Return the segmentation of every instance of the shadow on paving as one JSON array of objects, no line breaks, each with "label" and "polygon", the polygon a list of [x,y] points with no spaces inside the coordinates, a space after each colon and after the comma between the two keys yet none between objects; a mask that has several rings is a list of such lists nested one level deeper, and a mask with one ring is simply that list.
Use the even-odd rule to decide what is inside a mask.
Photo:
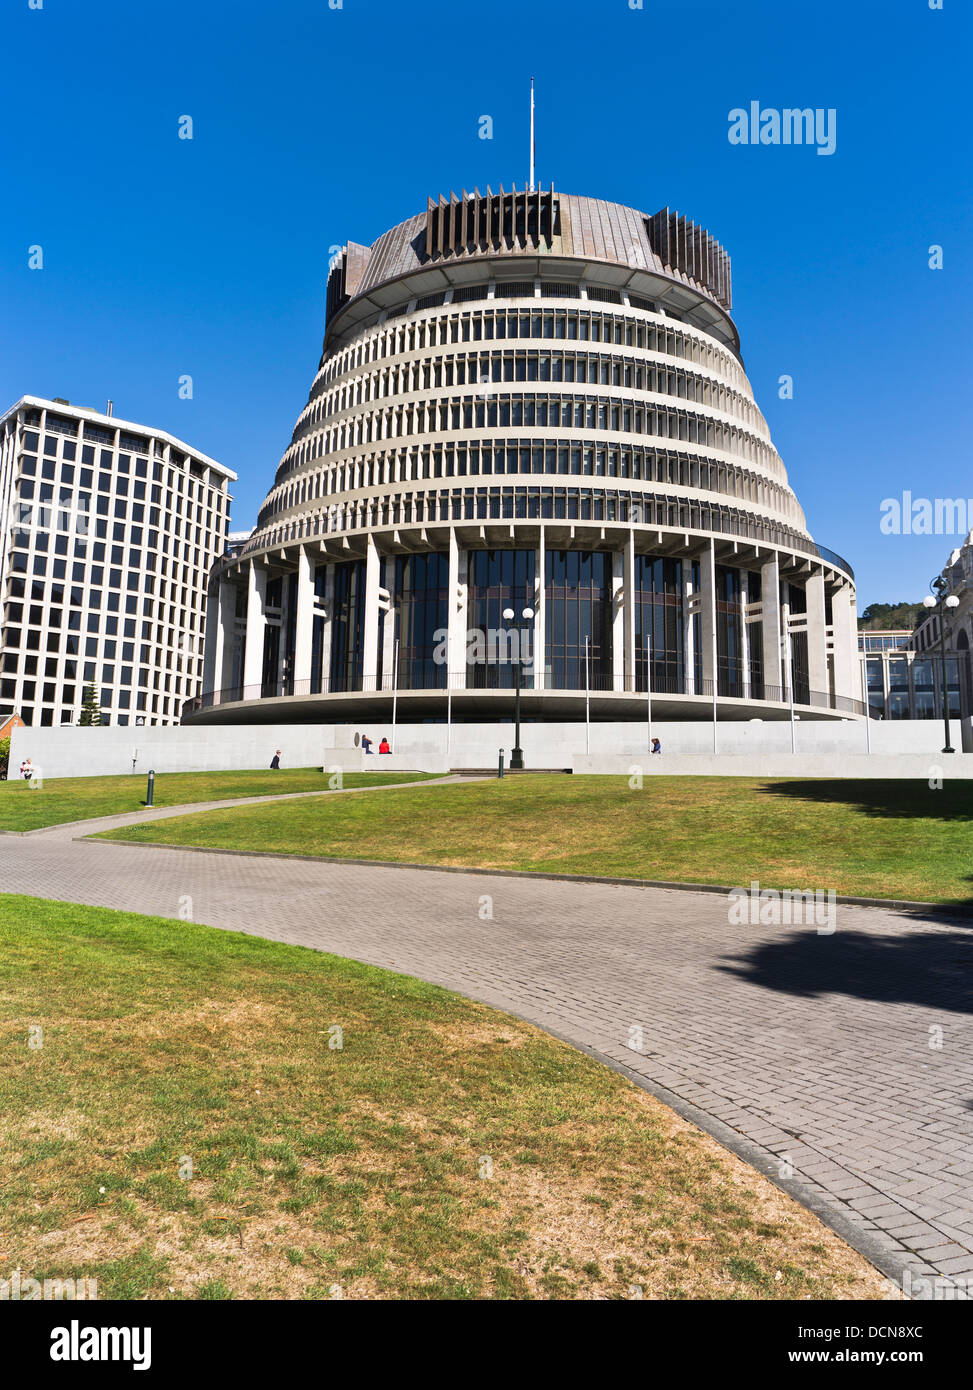
[{"label": "shadow on paving", "polygon": [[973,930],[924,932],[916,929],[908,935],[881,935],[840,929],[840,907],[838,931],[831,935],[801,929],[785,939],[759,943],[746,952],[723,958],[726,963],[717,967],[722,972],[769,990],[804,998],[814,998],[833,993],[881,1003],[903,1003],[973,1014]]},{"label": "shadow on paving", "polygon": [[[941,788],[935,790],[923,779],[837,779],[833,780],[795,780],[767,783],[761,788],[766,794],[811,802],[828,803],[846,803],[867,814],[884,818],[917,818],[939,820],[973,820],[973,780],[945,781]],[[935,760],[930,757],[930,769]]]}]

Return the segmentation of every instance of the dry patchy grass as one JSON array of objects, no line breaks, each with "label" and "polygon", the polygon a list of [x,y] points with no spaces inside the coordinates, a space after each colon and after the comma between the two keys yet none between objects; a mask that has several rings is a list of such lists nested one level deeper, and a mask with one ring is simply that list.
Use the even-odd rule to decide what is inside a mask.
[{"label": "dry patchy grass", "polygon": [[[0,997],[0,1134],[7,1165],[0,1210],[0,1273],[18,1267],[35,1277],[97,1277],[100,1297],[149,1298],[351,1298],[629,1298],[635,1285],[651,1298],[874,1298],[888,1292],[881,1276],[811,1215],[738,1159],[623,1078],[526,1024],[422,982],[314,952],[184,923],[29,899],[0,898],[0,943],[4,964]],[[27,1047],[30,1027],[43,1028],[43,1047]],[[342,1050],[330,1046],[333,1024],[343,1029]],[[193,1176],[179,1178],[187,1155]]]}]

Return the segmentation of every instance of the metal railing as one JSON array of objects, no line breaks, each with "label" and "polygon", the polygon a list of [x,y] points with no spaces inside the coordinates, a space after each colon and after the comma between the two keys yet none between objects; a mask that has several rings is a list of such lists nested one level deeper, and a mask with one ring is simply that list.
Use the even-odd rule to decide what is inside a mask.
[{"label": "metal railing", "polygon": [[[473,695],[487,691],[514,693],[516,682],[512,663],[487,665],[474,665],[458,672],[437,671],[425,682],[408,681],[401,671],[397,686],[391,675],[359,678],[353,682],[325,679],[279,680],[206,692],[182,704],[182,718],[222,705],[257,700],[364,694],[389,695],[451,694]],[[676,676],[653,677],[651,697],[681,696],[744,700],[781,705],[791,705],[789,687],[746,681],[724,673],[717,681]],[[649,698],[643,672],[638,676],[593,672],[587,682],[568,681],[557,672],[536,673],[525,667],[521,677],[522,693],[570,693],[578,696],[615,694]],[[868,707],[862,701],[825,692],[809,690],[797,684],[792,701],[797,709],[818,708],[851,715],[866,715]]]},{"label": "metal railing", "polygon": [[847,560],[838,553],[816,543],[816,548],[819,556],[833,566],[844,571],[854,580],[854,570]]}]

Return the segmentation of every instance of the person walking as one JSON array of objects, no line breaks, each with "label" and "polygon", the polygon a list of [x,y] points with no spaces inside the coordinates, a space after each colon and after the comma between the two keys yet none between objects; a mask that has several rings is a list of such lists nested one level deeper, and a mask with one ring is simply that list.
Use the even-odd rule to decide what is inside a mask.
[{"label": "person walking", "polygon": [[21,763],[20,772],[23,779],[29,781],[34,775],[34,768],[29,756]]},{"label": "person walking", "polygon": [[280,770],[280,764],[281,750],[277,749],[270,765],[271,770]]}]

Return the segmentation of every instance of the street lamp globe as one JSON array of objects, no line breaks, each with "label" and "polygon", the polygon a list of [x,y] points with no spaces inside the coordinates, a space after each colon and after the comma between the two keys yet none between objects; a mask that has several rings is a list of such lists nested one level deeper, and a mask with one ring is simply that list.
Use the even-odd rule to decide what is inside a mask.
[{"label": "street lamp globe", "polygon": [[950,609],[958,608],[960,600],[956,595],[949,595],[945,600],[945,606]]},{"label": "street lamp globe", "polygon": [[530,607],[524,607],[522,616],[525,620],[529,621],[533,619],[534,615],[534,610]]},{"label": "street lamp globe", "polygon": [[515,616],[514,610],[508,607],[503,610],[502,615],[505,621],[511,621]]},{"label": "street lamp globe", "polygon": [[923,605],[928,609],[933,609],[936,605],[936,600],[930,595],[923,598]]}]

